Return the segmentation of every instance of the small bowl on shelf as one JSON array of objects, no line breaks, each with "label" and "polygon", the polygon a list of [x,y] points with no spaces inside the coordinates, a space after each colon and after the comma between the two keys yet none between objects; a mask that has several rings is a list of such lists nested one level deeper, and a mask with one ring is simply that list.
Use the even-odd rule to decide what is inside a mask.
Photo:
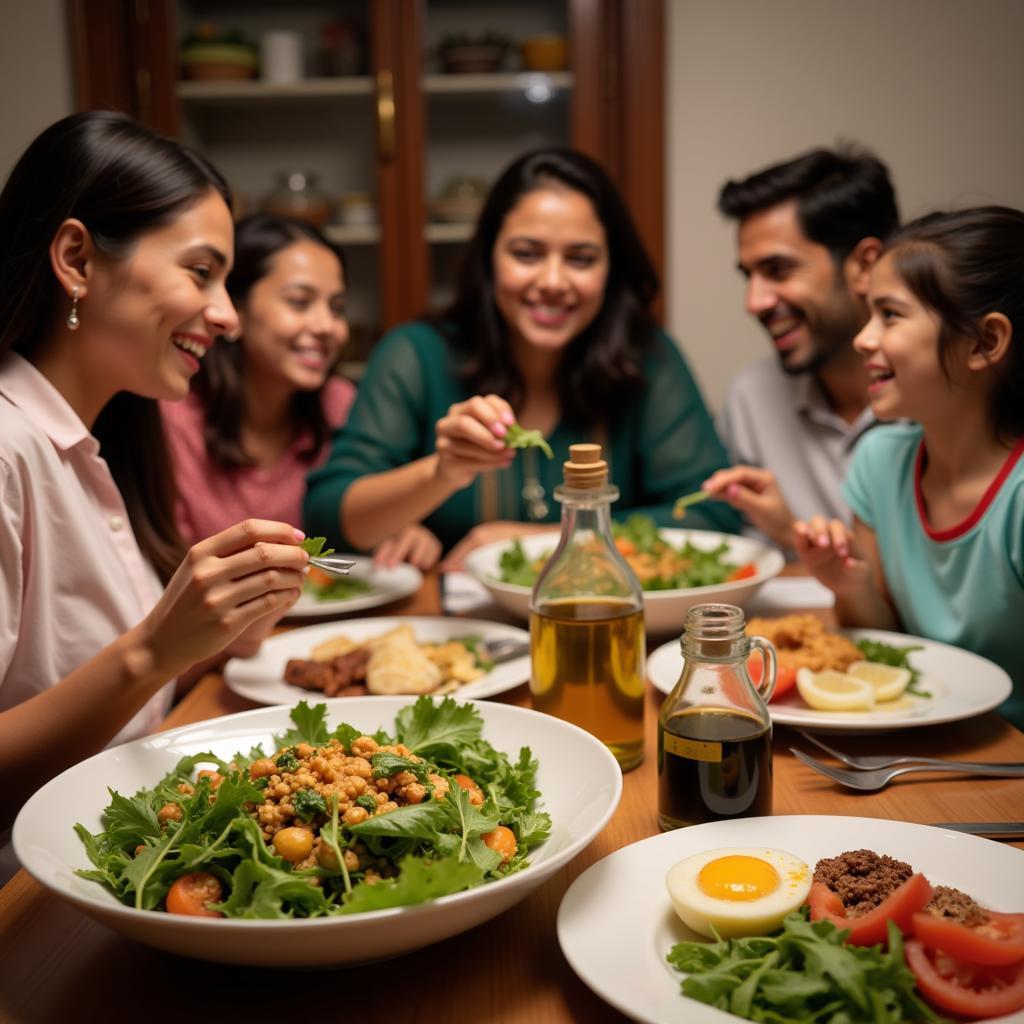
[{"label": "small bowl on shelf", "polygon": [[194,81],[231,81],[248,80],[255,77],[258,64],[256,53],[253,47],[243,44],[219,42],[191,44],[183,49],[180,56],[183,77]]},{"label": "small bowl on shelf", "polygon": [[502,69],[508,49],[508,42],[495,40],[491,41],[442,43],[438,49],[438,56],[441,69],[446,73],[466,74],[473,73],[494,73]]},{"label": "small bowl on shelf", "polygon": [[522,41],[520,48],[524,69],[537,72],[554,72],[563,71],[567,68],[568,49],[566,37],[556,34],[543,34]]}]

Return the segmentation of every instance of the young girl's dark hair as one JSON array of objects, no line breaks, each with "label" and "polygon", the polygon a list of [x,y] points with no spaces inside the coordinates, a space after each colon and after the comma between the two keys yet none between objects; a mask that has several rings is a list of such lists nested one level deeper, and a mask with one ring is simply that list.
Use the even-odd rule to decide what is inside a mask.
[{"label": "young girl's dark hair", "polygon": [[[73,217],[86,226],[97,249],[112,260],[126,258],[140,234],[171,222],[182,211],[214,189],[230,207],[231,197],[225,181],[210,164],[171,140],[161,137],[121,113],[95,111],[71,115],[51,125],[34,140],[12,170],[0,198],[0,353],[11,349],[33,362],[45,337],[67,312],[67,299],[52,272],[48,249],[63,221]],[[105,406],[92,429],[123,498],[141,551],[166,583],[179,563],[183,546],[173,520],[174,483],[157,402],[129,393],[119,393]],[[81,316],[89,316],[86,302]]]},{"label": "young girl's dark hair", "polygon": [[575,424],[586,428],[607,417],[609,409],[620,408],[628,393],[643,386],[642,361],[655,336],[655,322],[649,307],[658,292],[659,281],[620,195],[603,169],[590,158],[569,149],[550,149],[527,153],[508,167],[493,187],[485,203],[461,267],[456,300],[434,323],[466,358],[464,376],[475,394],[501,393],[515,406],[523,395],[523,381],[510,355],[505,326],[494,301],[493,248],[508,213],[527,193],[552,186],[569,188],[589,198],[605,230],[610,263],[602,306],[592,323],[568,345],[557,386],[564,416]]},{"label": "young girl's dark hair", "polygon": [[[244,336],[241,344],[217,344],[203,358],[200,371],[193,379],[193,387],[204,405],[204,438],[208,454],[214,462],[226,468],[235,468],[253,465],[255,460],[244,451],[241,441],[241,428],[244,409]],[[252,287],[270,272],[273,259],[280,251],[297,242],[308,240],[322,246],[335,255],[345,270],[343,253],[311,225],[286,218],[257,214],[240,219],[235,228],[235,262],[225,285],[236,308],[241,310]],[[319,391],[300,391],[293,396],[292,410],[294,422],[299,431],[311,433],[311,443],[300,456],[312,461],[329,438],[331,429],[325,417]]]},{"label": "young girl's dark hair", "polygon": [[1024,212],[996,205],[927,215],[905,225],[893,235],[887,247],[895,270],[918,299],[940,317],[939,356],[946,373],[953,346],[964,337],[981,340],[981,319],[988,313],[1003,313],[1011,323],[1013,334],[1009,353],[996,367],[998,378],[991,409],[996,436],[1011,444],[1024,434]]}]

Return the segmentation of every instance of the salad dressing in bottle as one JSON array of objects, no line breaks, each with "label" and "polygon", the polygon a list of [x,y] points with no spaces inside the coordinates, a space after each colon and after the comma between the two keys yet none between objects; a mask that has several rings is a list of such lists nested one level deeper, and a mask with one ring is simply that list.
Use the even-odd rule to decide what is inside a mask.
[{"label": "salad dressing in bottle", "polygon": [[564,464],[564,482],[553,494],[562,503],[561,538],[533,588],[530,607],[531,692],[534,708],[579,725],[606,744],[625,771],[636,766],[643,760],[643,732],[645,639],[642,594],[638,581],[612,539],[609,506],[618,496],[618,489],[608,484],[608,468],[598,444],[570,445],[570,461]]},{"label": "salad dressing in bottle", "polygon": [[[680,678],[661,707],[658,731],[658,791],[659,825],[663,830],[735,817],[771,815],[772,809],[772,723],[766,704],[775,688],[776,658],[774,647],[764,639],[747,637],[742,609],[726,604],[700,604],[688,610],[681,642],[684,663]],[[762,685],[756,689],[747,671],[747,660],[752,649],[759,652],[763,660]]]}]

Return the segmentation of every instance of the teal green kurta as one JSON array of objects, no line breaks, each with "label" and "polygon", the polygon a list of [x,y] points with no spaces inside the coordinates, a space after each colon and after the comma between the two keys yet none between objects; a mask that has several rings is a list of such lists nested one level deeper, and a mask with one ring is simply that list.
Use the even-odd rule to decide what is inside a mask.
[{"label": "teal green kurta", "polygon": [[[325,465],[310,474],[304,508],[305,529],[311,534],[327,536],[333,546],[350,551],[353,547],[341,533],[339,509],[347,487],[363,476],[393,469],[435,452],[435,426],[452,405],[472,396],[458,373],[458,357],[435,328],[420,321],[393,328],[374,350],[346,425],[334,433],[331,453]],[[650,515],[662,526],[675,525],[670,512],[675,499],[696,490],[713,471],[727,465],[727,457],[691,372],[676,345],[662,333],[644,365],[646,387],[610,412],[603,438],[609,455],[611,478],[621,495],[613,510],[618,519],[636,511]],[[593,438],[562,420],[548,438],[555,457],[549,461],[541,453],[521,453],[509,469],[494,472],[496,486],[488,485],[497,504],[488,509],[481,477],[454,494],[423,521],[448,550],[474,526],[488,518],[527,521],[526,503],[522,497],[525,464],[529,461],[537,468],[548,506],[547,521],[558,522],[561,508],[551,495],[561,479],[570,444]],[[685,526],[739,533],[739,514],[721,502],[707,502],[687,511]]]}]

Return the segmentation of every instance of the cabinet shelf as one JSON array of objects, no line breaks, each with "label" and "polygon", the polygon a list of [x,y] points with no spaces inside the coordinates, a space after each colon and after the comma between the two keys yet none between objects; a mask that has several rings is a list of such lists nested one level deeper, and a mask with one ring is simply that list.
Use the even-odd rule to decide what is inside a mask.
[{"label": "cabinet shelf", "polygon": [[573,74],[569,72],[546,73],[538,72],[515,72],[509,73],[466,74],[427,74],[422,79],[422,90],[429,95],[463,95],[489,93],[525,93],[529,95],[530,90],[547,90],[554,92],[571,90],[573,83]]},{"label": "cabinet shelf", "polygon": [[457,243],[469,240],[472,236],[475,226],[475,222],[466,222],[452,223],[437,222],[427,224],[424,231],[424,235],[427,241],[433,243]]},{"label": "cabinet shelf", "polygon": [[323,229],[324,235],[332,242],[339,245],[371,245],[376,244],[380,241],[381,233],[379,225],[329,225]]},{"label": "cabinet shelf", "polygon": [[268,100],[293,100],[328,99],[370,96],[373,92],[373,80],[366,76],[310,78],[291,83],[275,83],[258,80],[230,81],[181,81],[176,84],[175,91],[179,99],[188,103],[233,103],[264,102]]}]

